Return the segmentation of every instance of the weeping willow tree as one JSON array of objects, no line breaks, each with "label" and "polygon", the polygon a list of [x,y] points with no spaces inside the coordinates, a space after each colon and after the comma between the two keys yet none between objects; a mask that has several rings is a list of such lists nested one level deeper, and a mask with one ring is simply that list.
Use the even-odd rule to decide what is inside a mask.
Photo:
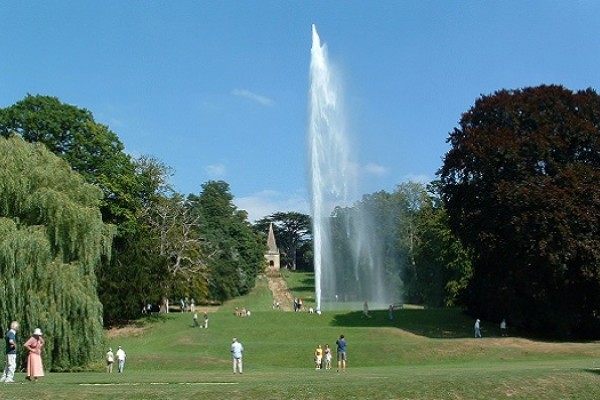
[{"label": "weeping willow tree", "polygon": [[43,356],[46,367],[55,370],[70,370],[83,368],[91,361],[97,359],[103,341],[102,306],[97,297],[95,270],[102,256],[109,254],[113,235],[112,227],[103,223],[99,209],[102,193],[97,187],[85,183],[80,175],[72,171],[68,163],[49,152],[43,144],[28,144],[17,135],[8,139],[0,138],[0,323],[5,331],[11,320],[20,321],[22,343],[37,326],[44,331],[46,341]]}]

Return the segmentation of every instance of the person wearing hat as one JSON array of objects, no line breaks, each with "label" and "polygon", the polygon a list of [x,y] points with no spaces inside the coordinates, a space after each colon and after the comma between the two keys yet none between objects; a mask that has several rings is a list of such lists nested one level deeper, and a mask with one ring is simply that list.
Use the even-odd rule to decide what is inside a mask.
[{"label": "person wearing hat", "polygon": [[27,374],[27,379],[31,380],[35,383],[37,383],[39,377],[44,376],[44,373],[41,355],[44,342],[42,332],[40,328],[36,328],[33,333],[33,336],[26,341],[23,347],[28,351]]}]

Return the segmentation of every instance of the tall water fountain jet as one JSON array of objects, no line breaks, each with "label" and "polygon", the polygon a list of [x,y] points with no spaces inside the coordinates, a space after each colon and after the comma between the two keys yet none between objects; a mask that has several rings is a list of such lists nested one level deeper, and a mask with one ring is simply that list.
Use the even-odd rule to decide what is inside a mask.
[{"label": "tall water fountain jet", "polygon": [[337,76],[328,59],[326,46],[321,44],[315,25],[313,25],[310,71],[309,138],[310,167],[314,254],[316,308],[321,311],[324,300],[330,304],[343,301],[356,302],[367,301],[382,304],[390,304],[398,299],[396,282],[384,277],[381,256],[383,250],[375,233],[377,229],[367,214],[358,207],[349,207],[356,198],[357,184],[357,163],[352,160],[349,138],[346,131],[341,86],[336,80]]}]

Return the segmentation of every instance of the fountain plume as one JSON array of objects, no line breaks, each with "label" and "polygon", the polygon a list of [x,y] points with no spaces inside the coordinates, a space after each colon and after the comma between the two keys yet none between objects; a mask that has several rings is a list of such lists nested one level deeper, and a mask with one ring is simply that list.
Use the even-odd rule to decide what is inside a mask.
[{"label": "fountain plume", "polygon": [[[370,219],[368,213],[348,207],[356,194],[357,183],[356,164],[352,159],[348,136],[346,130],[341,86],[337,80],[337,75],[328,58],[327,47],[323,45],[313,23],[310,71],[309,122],[308,134],[309,140],[311,195],[311,206],[313,230],[316,309],[321,310],[324,297],[328,302],[343,301],[368,301],[388,304],[394,296],[390,294],[390,284],[386,284],[380,255],[382,249],[377,242],[376,227]],[[332,238],[335,234],[339,240],[341,232],[343,237],[334,253]],[[338,250],[341,242],[347,243],[345,250]]]}]

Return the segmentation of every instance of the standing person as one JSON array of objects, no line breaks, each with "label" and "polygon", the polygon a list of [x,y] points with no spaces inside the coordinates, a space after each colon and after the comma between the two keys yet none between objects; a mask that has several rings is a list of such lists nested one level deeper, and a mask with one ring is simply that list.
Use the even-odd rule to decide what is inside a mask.
[{"label": "standing person", "polygon": [[116,351],[116,356],[118,363],[118,371],[119,373],[123,373],[126,359],[126,354],[124,350],[123,351],[122,346],[119,346],[117,352]]},{"label": "standing person", "polygon": [[321,347],[321,345],[318,345],[316,349],[314,354],[315,356],[315,368],[316,370],[320,370],[322,365],[322,359],[323,351]]},{"label": "standing person", "polygon": [[231,349],[233,364],[233,374],[235,374],[238,370],[241,375],[243,373],[242,356],[244,349],[242,344],[234,337],[232,341]]},{"label": "standing person", "polygon": [[475,334],[475,338],[480,338],[482,337],[481,333],[480,320],[478,319],[477,318],[474,327]]},{"label": "standing person", "polygon": [[14,383],[14,375],[16,367],[16,360],[17,340],[16,333],[19,328],[19,323],[16,321],[11,321],[10,328],[5,337],[6,345],[6,366],[4,370],[2,377],[0,378],[0,382],[10,383]]},{"label": "standing person", "polygon": [[392,321],[394,317],[394,307],[392,303],[389,307],[388,312],[388,316],[390,321]]},{"label": "standing person", "polygon": [[507,326],[506,321],[507,320],[503,319],[500,324],[501,336],[505,337],[506,335],[507,337]]},{"label": "standing person", "polygon": [[204,312],[204,328],[206,329],[208,328],[209,318],[208,313],[206,312]]},{"label": "standing person", "polygon": [[32,336],[25,342],[24,347],[28,352],[27,371],[27,379],[37,383],[38,381],[38,377],[44,376],[44,373],[41,355],[44,342],[42,332],[40,328],[36,328]]},{"label": "standing person", "polygon": [[347,344],[344,335],[340,335],[340,338],[336,341],[337,349],[337,359],[338,367],[337,372],[341,371],[339,370],[345,371],[346,367],[347,356],[346,353],[346,348]]},{"label": "standing person", "polygon": [[325,369],[327,370],[331,369],[331,363],[332,357],[331,350],[328,344],[327,343],[324,350],[325,356]]},{"label": "standing person", "polygon": [[106,353],[107,373],[111,374],[113,369],[114,359],[114,355],[112,350],[113,349],[109,347],[108,352]]},{"label": "standing person", "polygon": [[199,327],[198,315],[199,314],[195,311],[193,315],[193,323],[194,327]]}]

